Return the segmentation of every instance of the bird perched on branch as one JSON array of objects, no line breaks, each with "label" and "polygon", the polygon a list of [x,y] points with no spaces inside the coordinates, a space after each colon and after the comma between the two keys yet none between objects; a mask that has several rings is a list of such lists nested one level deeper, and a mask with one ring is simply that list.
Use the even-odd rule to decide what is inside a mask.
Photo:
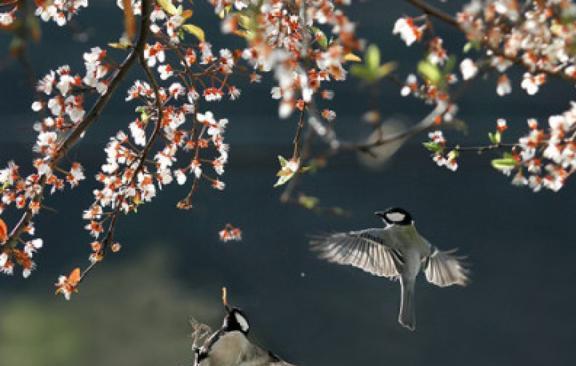
[{"label": "bird perched on branch", "polygon": [[196,359],[195,366],[295,366],[281,360],[278,356],[269,351],[264,350],[250,341],[247,337],[250,328],[248,320],[244,312],[238,308],[229,306],[227,302],[225,287],[223,290],[223,301],[226,313],[223,323],[220,329],[214,333],[207,339],[202,347],[196,349]]},{"label": "bird perched on branch", "polygon": [[429,283],[442,287],[456,285],[465,286],[468,281],[468,271],[461,262],[462,258],[454,255],[455,250],[442,251],[433,246],[422,236],[417,232],[412,216],[405,210],[401,208],[391,208],[384,211],[374,212],[385,224],[384,228],[375,228],[334,234],[315,238],[311,243],[313,250],[317,251],[320,257],[330,262],[357,267],[374,275],[400,280],[401,292],[401,299],[399,317],[399,323],[410,330],[414,330],[416,322],[414,297],[415,283],[417,276],[422,268]]}]

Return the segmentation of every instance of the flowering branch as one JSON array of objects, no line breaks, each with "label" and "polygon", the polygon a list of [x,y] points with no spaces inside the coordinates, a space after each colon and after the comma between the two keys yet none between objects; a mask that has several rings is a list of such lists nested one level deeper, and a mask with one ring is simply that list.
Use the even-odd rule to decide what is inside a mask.
[{"label": "flowering branch", "polygon": [[[133,176],[128,186],[134,186],[143,167],[149,155],[151,149],[160,134],[163,117],[163,110],[158,83],[152,72],[148,66],[144,54],[144,46],[134,48],[134,52],[150,83],[155,97],[156,114],[154,129],[150,138],[138,157]],[[117,197],[114,210],[110,216],[111,221],[108,227],[107,232],[100,246],[94,252],[91,257],[91,262],[82,273],[78,285],[94,267],[98,263],[104,259],[107,251],[112,245],[116,225],[126,195],[122,194]],[[142,15],[140,28],[147,30],[139,36],[144,40],[141,44],[145,44],[150,21],[149,19],[152,5],[150,0],[144,0],[142,4]]]},{"label": "flowering branch", "polygon": [[[90,126],[95,122],[126,75],[134,63],[137,57],[142,51],[147,37],[149,25],[149,19],[146,17],[142,17],[140,33],[138,41],[132,50],[120,66],[111,80],[106,93],[100,96],[86,116],[59,145],[53,155],[48,159],[47,164],[53,170],[61,160],[83,135]],[[33,198],[32,202],[19,222],[14,228],[11,233],[8,242],[15,245],[25,228],[29,223],[38,207],[41,203],[43,198],[43,192],[46,179],[44,175],[39,182],[42,188],[38,194]],[[151,0],[144,0],[143,7],[148,7]]]},{"label": "flowering branch", "polygon": [[500,57],[526,69],[532,73],[539,73],[561,78],[572,82],[576,81],[576,73],[574,67],[568,67],[563,70],[563,66],[554,66],[536,63],[532,55],[527,58],[518,56],[515,52],[508,52],[497,47],[497,43],[490,39],[490,35],[479,37],[477,35],[471,36],[471,30],[467,28],[473,26],[467,13],[462,13],[459,19],[456,18],[423,0],[405,0],[426,14],[431,16],[461,31],[474,41],[478,42],[489,51],[492,55]]},{"label": "flowering branch", "polygon": [[[226,186],[220,179],[228,162],[229,146],[224,139],[228,118],[217,119],[204,105],[227,99],[236,101],[242,94],[235,84],[236,76],[249,77],[250,84],[260,82],[263,74],[269,73],[276,80],[270,96],[278,102],[278,117],[294,119],[291,157],[278,156],[280,167],[275,187],[287,184],[280,198],[282,202],[296,203],[311,210],[341,214],[343,210],[320,208],[318,198],[293,194],[303,174],[323,167],[328,159],[339,153],[358,152],[379,158],[380,147],[389,144],[391,154],[407,139],[436,127],[424,144],[437,164],[456,171],[459,153],[504,150],[501,156],[492,160],[492,166],[506,174],[514,174],[513,183],[530,186],[535,191],[543,187],[558,191],[576,169],[576,104],[562,114],[549,117],[546,128],[539,128],[536,120],[528,120],[529,131],[515,143],[501,142],[507,121],[499,119],[495,131],[489,133],[490,144],[477,146],[448,145],[441,129],[446,124],[457,123],[457,94],[474,78],[492,69],[499,73],[496,93],[501,96],[511,93],[512,86],[505,72],[514,63],[526,69],[520,87],[533,96],[551,74],[576,81],[576,61],[573,50],[576,28],[570,2],[547,1],[479,0],[468,3],[455,17],[421,0],[406,0],[425,14],[417,17],[400,17],[392,30],[409,46],[421,40],[427,50],[403,82],[395,76],[396,62],[382,62],[379,48],[358,38],[355,25],[345,13],[350,1],[322,0],[208,0],[221,20],[222,32],[242,37],[246,42],[244,48],[213,50],[202,28],[191,23],[193,11],[185,0],[118,0],[117,5],[124,10],[125,35],[109,47],[130,52],[119,65],[108,57],[107,50],[96,47],[84,54],[85,76],[74,74],[66,64],[50,72],[37,83],[38,96],[31,109],[42,114],[41,121],[33,126],[38,133],[33,174],[21,175],[14,161],[0,171],[0,214],[12,204],[22,214],[13,229],[0,218],[0,272],[11,273],[16,264],[20,265],[26,278],[34,267],[32,256],[42,245],[42,239],[23,240],[24,234],[34,236],[33,218],[38,214],[48,193],[76,186],[86,178],[81,163],[73,162],[67,170],[61,162],[97,119],[135,62],[141,64],[145,80],[133,80],[125,100],[138,102],[135,118],[127,125],[128,132],[118,131],[105,146],[106,160],[95,177],[102,187],[93,191],[94,201],[82,215],[93,238],[90,264],[82,272],[79,267],[57,281],[58,291],[68,298],[78,285],[104,256],[121,248],[114,235],[120,215],[136,212],[141,205],[152,200],[168,184],[188,185],[188,193],[176,204],[179,209],[192,209],[192,197],[203,182],[220,191]],[[346,80],[349,74],[360,79],[372,90],[372,116],[366,119],[376,131],[365,141],[351,141],[338,130],[336,110],[329,108],[335,93],[328,86]],[[378,83],[385,78],[399,81],[401,96],[413,96],[432,109],[422,120],[400,131],[386,133],[378,109]],[[52,21],[61,26],[89,4],[87,0],[37,1],[26,10],[22,1],[0,0],[0,28],[16,32],[18,20],[31,10],[44,21]],[[434,18],[463,32],[468,40],[463,53],[476,49],[483,54],[475,60],[450,55],[433,27]],[[228,223],[219,233],[221,240],[239,240],[243,230]],[[91,110],[85,111],[84,100],[91,97]],[[319,153],[313,150],[315,141],[323,145]],[[135,20],[141,15],[137,40]]]}]

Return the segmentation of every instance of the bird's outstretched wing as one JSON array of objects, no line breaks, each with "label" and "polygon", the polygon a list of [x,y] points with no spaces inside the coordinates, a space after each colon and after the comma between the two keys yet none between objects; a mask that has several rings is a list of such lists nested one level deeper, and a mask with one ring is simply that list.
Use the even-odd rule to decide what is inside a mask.
[{"label": "bird's outstretched wing", "polygon": [[321,237],[318,237],[311,241],[312,250],[319,252],[319,257],[328,261],[345,265],[350,265],[361,269],[374,275],[386,277],[396,277],[400,274],[398,268],[402,263],[402,259],[398,252],[390,247],[388,235],[386,229],[366,229],[366,230],[338,233]]},{"label": "bird's outstretched wing", "polygon": [[427,281],[440,287],[446,287],[454,285],[466,286],[468,282],[468,270],[462,263],[463,256],[461,257],[454,255],[455,250],[445,251],[441,251],[436,248],[434,248],[431,255],[426,260],[424,270]]}]

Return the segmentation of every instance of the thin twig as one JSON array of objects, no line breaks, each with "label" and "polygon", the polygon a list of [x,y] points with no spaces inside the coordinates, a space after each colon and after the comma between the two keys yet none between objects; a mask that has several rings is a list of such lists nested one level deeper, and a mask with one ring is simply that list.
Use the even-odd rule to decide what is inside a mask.
[{"label": "thin twig", "polygon": [[451,147],[445,147],[446,150],[455,150],[459,152],[475,152],[479,154],[488,151],[502,149],[514,148],[520,146],[516,143],[498,143],[500,144],[495,144],[480,146],[462,146],[458,145]]},{"label": "thin twig", "polygon": [[[148,66],[143,51],[142,47],[137,54],[139,62],[145,73],[154,93],[155,99],[154,101],[157,115],[154,129],[149,139],[137,158],[138,164],[134,170],[132,177],[127,187],[135,186],[139,173],[143,170],[149,154],[157,139],[161,132],[163,116],[163,109],[159,85],[154,75]],[[115,202],[115,208],[111,216],[111,221],[108,227],[107,233],[100,249],[96,260],[90,263],[83,272],[80,279],[80,283],[92,269],[103,259],[112,243],[118,218],[120,216],[122,204],[126,198],[124,193],[118,196]],[[150,0],[145,0],[142,4],[142,19],[141,26],[148,28],[150,11],[151,7]]]}]

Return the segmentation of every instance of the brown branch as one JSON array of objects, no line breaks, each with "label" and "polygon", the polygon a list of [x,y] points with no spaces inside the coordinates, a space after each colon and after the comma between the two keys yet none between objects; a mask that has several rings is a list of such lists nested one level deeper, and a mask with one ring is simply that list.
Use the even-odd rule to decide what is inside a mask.
[{"label": "brown branch", "polygon": [[17,5],[22,1],[20,0],[8,0],[0,2],[0,7],[8,6],[12,6]]},{"label": "brown branch", "polygon": [[299,117],[295,136],[293,140],[293,151],[292,160],[296,160],[300,158],[301,156],[301,145],[302,133],[304,126],[304,110],[302,110]]},{"label": "brown branch", "polygon": [[[383,136],[374,142],[364,143],[343,142],[339,142],[336,151],[347,151],[354,150],[364,152],[369,152],[373,148],[380,146],[403,139],[406,139],[414,136],[432,127],[439,116],[446,112],[447,104],[443,103],[439,103],[433,111],[429,113],[426,117],[416,124],[400,132],[394,134]],[[315,119],[319,117],[313,115],[318,112],[313,109],[308,109]]]},{"label": "brown branch", "polygon": [[443,21],[443,22],[460,29],[460,25],[456,19],[449,14],[431,5],[424,1],[420,0],[405,0],[409,3],[423,11],[423,12],[436,18]]},{"label": "brown branch", "polygon": [[[144,0],[142,3],[142,14],[139,37],[137,43],[113,76],[106,92],[100,96],[86,116],[60,144],[48,162],[48,165],[53,169],[68,152],[78,141],[84,133],[96,120],[99,116],[119,85],[133,65],[138,55],[142,53],[149,33],[149,24],[150,26],[149,14],[151,10],[151,0]],[[8,243],[14,247],[17,243],[19,238],[29,224],[34,214],[33,215],[32,203],[40,205],[44,197],[44,190],[46,183],[46,176],[41,176],[39,183],[41,188],[37,194],[33,197],[27,209],[11,232]]]},{"label": "brown branch", "polygon": [[[289,203],[292,199],[293,193],[300,181],[302,174],[299,169],[299,171],[295,173],[291,180],[287,183],[286,187],[282,193],[279,200],[283,203]],[[301,152],[299,156],[302,162],[306,161],[310,155],[310,151],[314,137],[314,132],[312,128],[308,128],[304,137],[302,144]]]}]

